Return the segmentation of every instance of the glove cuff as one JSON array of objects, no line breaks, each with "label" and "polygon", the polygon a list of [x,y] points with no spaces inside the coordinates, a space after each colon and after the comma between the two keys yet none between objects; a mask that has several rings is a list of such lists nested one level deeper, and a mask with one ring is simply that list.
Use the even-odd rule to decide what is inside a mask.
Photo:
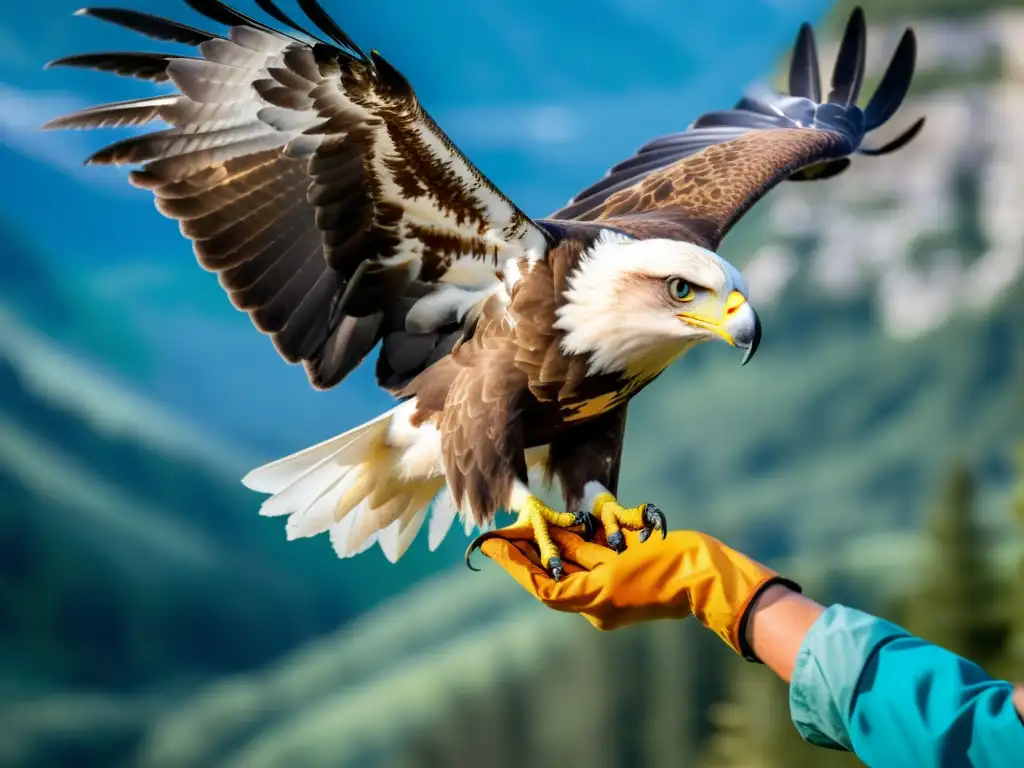
[{"label": "glove cuff", "polygon": [[747,639],[747,629],[752,612],[751,610],[760,596],[772,586],[781,585],[794,592],[802,594],[802,587],[794,581],[776,574],[764,580],[751,594],[742,610],[736,629],[735,642],[734,646],[745,660],[752,663],[763,664],[751,648]]}]

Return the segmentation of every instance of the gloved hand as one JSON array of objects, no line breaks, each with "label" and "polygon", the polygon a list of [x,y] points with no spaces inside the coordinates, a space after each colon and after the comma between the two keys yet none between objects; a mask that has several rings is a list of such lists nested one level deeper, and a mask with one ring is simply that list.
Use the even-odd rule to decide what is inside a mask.
[{"label": "gloved hand", "polygon": [[609,630],[637,622],[662,618],[682,619],[692,614],[701,624],[715,632],[734,650],[748,660],[757,661],[744,636],[746,614],[754,599],[772,584],[780,583],[798,592],[801,587],[707,535],[692,531],[676,531],[641,543],[636,533],[626,532],[627,548],[620,554],[599,543],[587,541],[568,530],[552,527],[550,533],[562,554],[565,574],[556,583],[541,566],[530,529],[501,529],[481,546],[481,551],[508,571],[527,591],[555,610],[579,613],[598,629]]}]

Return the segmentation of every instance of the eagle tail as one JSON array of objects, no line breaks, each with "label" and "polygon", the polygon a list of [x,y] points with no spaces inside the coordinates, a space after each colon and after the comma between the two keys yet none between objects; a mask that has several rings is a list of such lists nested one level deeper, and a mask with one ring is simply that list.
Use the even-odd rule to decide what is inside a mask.
[{"label": "eagle tail", "polygon": [[440,544],[458,513],[445,492],[437,502],[431,504],[446,485],[439,463],[440,442],[434,425],[413,425],[409,420],[416,407],[411,400],[351,430],[312,447],[252,470],[242,481],[248,488],[273,495],[261,506],[261,516],[289,516],[286,528],[288,539],[309,537],[327,532],[337,556],[344,558],[358,555],[377,543],[389,561],[396,562],[406,551],[434,507],[430,523],[430,549],[434,549]]}]

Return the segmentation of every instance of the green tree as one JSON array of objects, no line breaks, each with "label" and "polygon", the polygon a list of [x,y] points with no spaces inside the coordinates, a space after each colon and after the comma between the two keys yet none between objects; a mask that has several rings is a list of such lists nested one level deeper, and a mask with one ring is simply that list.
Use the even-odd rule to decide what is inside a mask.
[{"label": "green tree", "polygon": [[602,634],[580,621],[570,641],[526,674],[510,668],[496,684],[465,689],[452,704],[438,705],[435,721],[396,750],[395,768],[446,766],[493,766],[503,768],[522,765],[612,768],[639,765],[657,768],[692,764],[697,729],[697,702],[703,703],[705,695],[695,684],[697,677],[717,684],[717,661],[728,653],[714,636],[692,623],[663,621]]},{"label": "green tree", "polygon": [[989,669],[998,662],[1004,647],[1008,629],[999,601],[1000,590],[997,577],[989,565],[988,546],[976,519],[974,497],[974,483],[969,467],[957,461],[949,469],[940,498],[927,530],[930,546],[920,587],[910,595],[905,612],[907,628],[919,636],[944,647]]},{"label": "green tree", "polygon": [[711,706],[709,713],[714,731],[704,750],[703,768],[803,768],[816,765],[817,748],[803,742],[792,723],[789,713],[788,688],[765,668],[734,659],[723,699]]},{"label": "green tree", "polygon": [[[1007,609],[1010,625],[1010,636],[1007,646],[1007,653],[1003,672],[1016,681],[1024,681],[1024,556],[1016,566],[1012,586],[1008,592]],[[1016,480],[1011,499],[1011,511],[1018,528],[1018,538],[1024,538],[1024,443],[1018,448]]]}]

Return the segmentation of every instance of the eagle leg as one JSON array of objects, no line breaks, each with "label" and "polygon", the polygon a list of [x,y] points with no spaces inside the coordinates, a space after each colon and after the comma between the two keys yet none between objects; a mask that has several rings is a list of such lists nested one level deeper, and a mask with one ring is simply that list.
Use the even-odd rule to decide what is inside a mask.
[{"label": "eagle leg", "polygon": [[597,521],[593,515],[583,512],[570,513],[553,510],[532,494],[524,494],[521,501],[517,499],[513,504],[513,509],[518,515],[516,522],[506,528],[484,532],[471,542],[466,551],[466,564],[472,570],[476,570],[470,563],[470,555],[489,538],[502,537],[504,532],[527,529],[532,532],[541,564],[557,582],[564,573],[564,566],[557,546],[552,539],[549,530],[550,526],[576,530],[587,540],[592,539],[596,531]]},{"label": "eagle leg", "polygon": [[610,492],[599,493],[592,504],[592,514],[601,521],[609,547],[619,552],[623,552],[626,546],[622,529],[640,531],[639,541],[645,542],[655,530],[660,530],[664,539],[667,534],[667,522],[664,514],[656,505],[648,503],[628,508],[623,507]]},{"label": "eagle leg", "polygon": [[549,572],[554,580],[558,581],[562,576],[564,567],[557,547],[550,536],[549,525],[567,529],[583,528],[583,538],[591,539],[595,531],[594,517],[588,513],[582,512],[571,513],[554,511],[535,496],[531,495],[526,498],[521,508],[517,510],[519,516],[514,526],[528,526],[532,528],[542,566]]}]

